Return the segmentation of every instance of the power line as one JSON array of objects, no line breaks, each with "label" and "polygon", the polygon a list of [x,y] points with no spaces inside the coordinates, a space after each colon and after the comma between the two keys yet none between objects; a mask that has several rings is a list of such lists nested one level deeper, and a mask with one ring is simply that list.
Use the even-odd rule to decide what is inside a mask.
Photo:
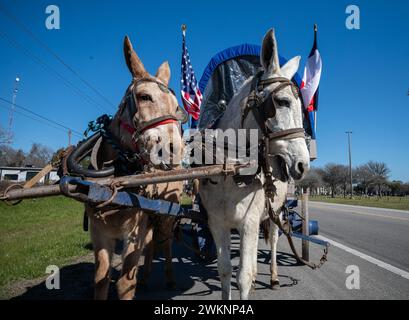
[{"label": "power line", "polygon": [[[14,104],[15,107],[23,110],[39,118],[55,125],[62,128],[66,131],[70,130],[77,135],[81,137],[82,137],[82,134],[80,132],[70,128],[60,123],[34,112],[27,108],[17,104]],[[2,101],[8,104],[12,105],[13,102],[8,100],[1,97],[0,96],[0,101]]]},{"label": "power line", "polygon": [[40,39],[28,28],[12,14],[4,6],[0,4],[0,10],[7,16],[12,20],[24,31],[32,38],[36,41],[62,64],[69,70],[95,93],[102,99],[111,107],[114,107],[114,104],[107,98],[88,81],[85,79],[75,70],[67,63],[56,53],[45,43]]},{"label": "power line", "polygon": [[[24,113],[20,111],[16,110],[14,112],[23,116],[27,118],[43,124],[48,126],[52,128],[66,133],[66,130],[63,129],[59,127],[53,125],[45,121],[41,120],[37,118],[35,118]],[[0,104],[0,108],[1,107],[5,109],[8,110],[9,108],[5,106]],[[83,137],[75,133],[76,136],[80,138],[82,138]]]},{"label": "power line", "polygon": [[83,91],[77,87],[68,80],[62,75],[51,67],[46,63],[35,55],[33,54],[27,49],[19,43],[8,36],[4,32],[0,31],[0,35],[7,40],[10,44],[16,48],[21,51],[35,62],[41,66],[48,72],[58,78],[65,83],[66,86],[74,90],[77,94],[83,98],[92,105],[96,106],[105,112],[111,112],[107,108],[102,106],[92,98]]}]

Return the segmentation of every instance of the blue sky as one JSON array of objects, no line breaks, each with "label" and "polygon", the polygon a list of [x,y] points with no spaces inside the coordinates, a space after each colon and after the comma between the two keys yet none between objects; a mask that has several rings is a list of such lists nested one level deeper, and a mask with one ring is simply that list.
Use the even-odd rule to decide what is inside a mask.
[{"label": "blue sky", "polygon": [[[14,78],[19,75],[21,80],[17,103],[81,132],[86,128],[88,121],[107,111],[114,111],[131,79],[123,59],[122,42],[125,34],[129,35],[138,54],[150,72],[154,74],[161,62],[168,59],[172,70],[171,86],[179,92],[181,41],[180,25],[184,22],[188,26],[187,41],[191,59],[196,74],[200,75],[211,57],[220,50],[242,43],[260,44],[266,30],[275,26],[281,55],[287,58],[302,55],[301,72],[312,44],[312,25],[317,22],[319,28],[318,43],[323,61],[318,118],[318,159],[312,164],[319,166],[329,162],[348,163],[346,130],[353,130],[352,145],[353,165],[373,160],[386,162],[392,171],[391,178],[409,181],[409,128],[408,124],[409,116],[409,4],[408,0],[328,1],[256,1],[132,1],[60,0],[46,1],[0,0],[2,4],[38,37],[114,104],[110,107],[66,69],[54,58],[0,11],[0,32],[9,39],[18,42],[103,106],[91,104],[12,45],[0,33],[0,97],[11,100]],[[31,120],[19,114],[14,114],[14,147],[27,150],[33,142],[40,142],[56,149],[67,144],[67,133]],[[48,30],[45,26],[45,9],[51,3],[60,8],[61,30]],[[351,4],[359,5],[361,18],[360,30],[349,30],[345,27],[346,7]],[[0,101],[0,126],[8,127],[8,106]]]}]

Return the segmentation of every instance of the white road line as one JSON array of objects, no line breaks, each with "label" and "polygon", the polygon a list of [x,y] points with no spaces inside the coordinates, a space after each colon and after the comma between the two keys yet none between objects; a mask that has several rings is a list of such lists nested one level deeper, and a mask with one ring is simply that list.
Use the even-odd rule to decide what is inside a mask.
[{"label": "white road line", "polygon": [[382,268],[398,275],[404,278],[409,280],[409,272],[406,271],[398,268],[382,261],[365,254],[361,252],[346,246],[342,244],[331,239],[325,237],[321,235],[320,235],[315,236],[315,237],[328,242],[332,245],[341,249],[356,256],[357,256]]}]

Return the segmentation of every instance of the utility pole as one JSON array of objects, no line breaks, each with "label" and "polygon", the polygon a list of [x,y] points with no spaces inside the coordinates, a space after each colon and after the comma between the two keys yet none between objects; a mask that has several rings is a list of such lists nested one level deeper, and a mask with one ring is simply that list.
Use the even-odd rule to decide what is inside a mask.
[{"label": "utility pole", "polygon": [[[302,223],[302,233],[303,235],[308,237],[310,235],[309,232],[309,213],[308,204],[309,192],[309,188],[307,188],[307,190],[303,193],[301,197],[302,201],[302,218],[303,216]],[[305,240],[302,240],[302,258],[307,261],[309,261],[309,241]]]},{"label": "utility pole", "polygon": [[353,196],[353,186],[352,169],[351,151],[351,137],[352,131],[347,131],[348,138],[348,142],[349,158],[349,164],[350,182],[350,198],[354,197]]},{"label": "utility pole", "polygon": [[9,123],[7,137],[7,141],[9,145],[11,145],[13,141],[13,129],[12,131],[13,119],[14,115],[15,105],[16,100],[18,91],[18,87],[20,80],[21,79],[17,76],[15,79],[14,84],[12,98],[12,104],[10,109],[9,118]]}]

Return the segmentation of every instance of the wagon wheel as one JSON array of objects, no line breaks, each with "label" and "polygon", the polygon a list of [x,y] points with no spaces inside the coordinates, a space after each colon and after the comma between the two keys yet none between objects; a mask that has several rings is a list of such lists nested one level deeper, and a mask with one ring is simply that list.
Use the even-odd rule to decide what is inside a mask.
[{"label": "wagon wheel", "polygon": [[4,201],[7,205],[12,206],[16,205],[22,202],[22,199],[14,201],[11,201],[7,200],[7,194],[10,190],[15,189],[23,189],[23,186],[20,184],[13,184],[6,188],[6,190],[4,192],[3,197],[5,198]]}]

